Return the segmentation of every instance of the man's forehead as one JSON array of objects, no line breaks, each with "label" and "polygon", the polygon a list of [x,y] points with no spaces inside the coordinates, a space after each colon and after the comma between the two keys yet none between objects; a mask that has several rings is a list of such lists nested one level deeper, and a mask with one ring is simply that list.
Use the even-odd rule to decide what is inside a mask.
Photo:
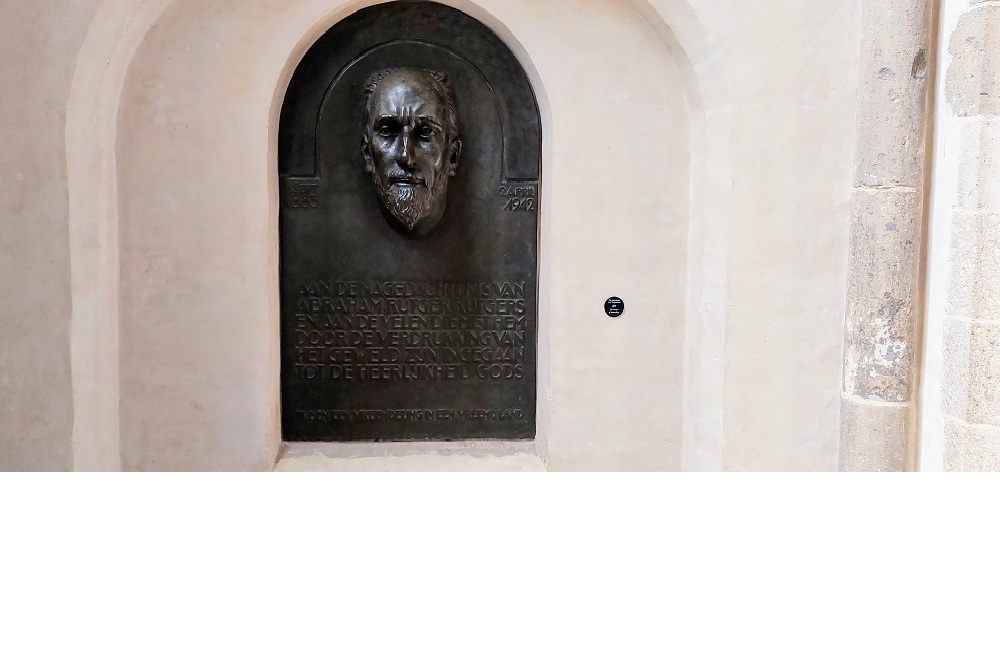
[{"label": "man's forehead", "polygon": [[378,83],[374,96],[374,105],[377,115],[395,112],[404,107],[417,107],[430,111],[436,111],[442,101],[438,92],[428,78],[417,75],[408,74],[387,77]]}]

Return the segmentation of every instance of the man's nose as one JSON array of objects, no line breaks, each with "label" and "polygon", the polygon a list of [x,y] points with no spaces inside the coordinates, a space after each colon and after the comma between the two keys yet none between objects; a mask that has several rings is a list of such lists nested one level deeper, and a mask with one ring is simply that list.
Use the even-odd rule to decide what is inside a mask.
[{"label": "man's nose", "polygon": [[410,134],[407,130],[401,133],[401,145],[397,160],[400,165],[407,167],[414,167],[413,143]]}]

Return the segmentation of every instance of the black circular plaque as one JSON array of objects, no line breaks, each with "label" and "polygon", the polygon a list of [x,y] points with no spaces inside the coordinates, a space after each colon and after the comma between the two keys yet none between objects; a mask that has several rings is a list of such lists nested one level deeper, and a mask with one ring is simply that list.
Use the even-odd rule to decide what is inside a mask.
[{"label": "black circular plaque", "polygon": [[609,317],[616,318],[622,315],[624,311],[624,303],[622,299],[618,297],[611,297],[606,300],[604,307],[606,313]]}]

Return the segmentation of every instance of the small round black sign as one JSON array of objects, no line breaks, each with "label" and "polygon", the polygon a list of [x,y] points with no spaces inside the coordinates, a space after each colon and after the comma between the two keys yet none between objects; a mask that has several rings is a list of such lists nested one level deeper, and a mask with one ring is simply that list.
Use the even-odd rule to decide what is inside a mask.
[{"label": "small round black sign", "polygon": [[616,318],[622,315],[624,311],[624,303],[622,299],[618,297],[612,297],[607,299],[604,306],[606,314],[610,317]]}]

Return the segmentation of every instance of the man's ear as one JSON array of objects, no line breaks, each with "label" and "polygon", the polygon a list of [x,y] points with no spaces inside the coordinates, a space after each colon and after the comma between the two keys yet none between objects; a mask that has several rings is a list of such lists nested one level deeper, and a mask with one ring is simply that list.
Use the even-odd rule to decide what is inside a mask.
[{"label": "man's ear", "polygon": [[362,152],[365,162],[365,169],[367,173],[374,173],[374,168],[370,145],[367,135],[362,138]]},{"label": "man's ear", "polygon": [[449,175],[453,177],[456,173],[462,150],[462,143],[460,139],[457,138],[452,141],[449,157]]}]

